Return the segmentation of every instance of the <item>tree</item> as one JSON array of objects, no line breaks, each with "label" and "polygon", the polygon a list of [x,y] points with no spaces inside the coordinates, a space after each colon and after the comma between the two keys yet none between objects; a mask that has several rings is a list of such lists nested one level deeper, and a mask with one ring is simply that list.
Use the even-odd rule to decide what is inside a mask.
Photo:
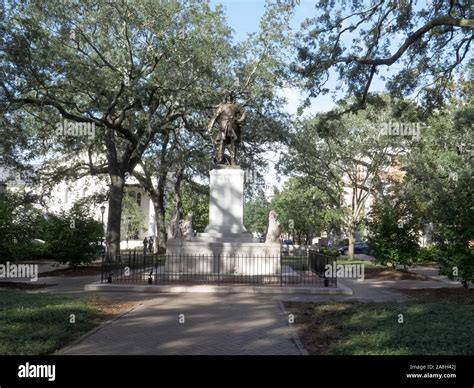
[{"label": "tree", "polygon": [[30,197],[7,192],[9,193],[0,193],[0,263],[19,259],[28,258],[32,244],[32,240],[39,237],[36,233],[33,220],[40,216],[39,211],[32,206],[32,202],[36,199]]},{"label": "tree", "polygon": [[452,100],[446,108],[432,115],[423,129],[421,140],[402,161],[406,166],[407,173],[406,178],[407,187],[415,194],[418,201],[425,204],[424,216],[426,224],[431,224],[433,231],[433,243],[437,249],[443,273],[455,278],[460,277],[466,287],[474,278],[474,257],[472,251],[472,242],[474,234],[474,202],[472,193],[473,181],[473,127],[474,109],[469,94],[460,93],[465,98]]},{"label": "tree", "polygon": [[384,96],[378,96],[371,99],[370,103],[365,110],[345,113],[350,105],[342,103],[333,111],[316,115],[299,123],[291,137],[288,156],[281,163],[283,171],[289,174],[303,177],[307,185],[317,188],[325,194],[331,209],[338,209],[344,229],[349,239],[349,257],[353,257],[354,242],[369,208],[368,200],[371,194],[381,183],[381,174],[384,169],[392,164],[393,157],[403,152],[412,141],[416,141],[415,136],[408,137],[385,135],[383,131],[390,122],[411,122],[416,121],[418,113],[414,105]]},{"label": "tree", "polygon": [[126,193],[123,200],[123,204],[121,226],[121,235],[125,237],[126,239],[133,238],[132,236],[139,235],[139,233],[143,231],[143,227],[144,215],[140,207],[137,202],[136,192],[131,191]]},{"label": "tree", "polygon": [[182,200],[183,214],[186,215],[192,212],[193,218],[193,228],[198,232],[204,232],[204,230],[209,223],[209,197],[208,193],[204,193],[197,191],[194,185],[186,184],[182,191]]},{"label": "tree", "polygon": [[276,210],[279,215],[282,226],[285,231],[297,237],[298,242],[303,238],[310,244],[313,237],[318,236],[324,231],[333,231],[339,229],[339,209],[334,208],[325,192],[321,190],[316,186],[308,185],[308,180],[303,177],[292,177],[283,187],[282,191],[277,191],[272,202],[272,208]]},{"label": "tree", "polygon": [[[173,195],[173,203],[180,219],[184,213],[180,190],[183,183],[203,194],[202,182],[208,181],[208,171],[213,168],[212,161],[214,156],[213,141],[205,130],[211,116],[222,99],[224,90],[234,90],[240,103],[244,106],[248,114],[247,124],[243,131],[241,147],[238,158],[242,168],[247,169],[251,167],[255,174],[264,170],[267,164],[264,155],[269,148],[284,141],[289,116],[283,110],[284,99],[276,93],[286,77],[286,68],[281,56],[289,42],[284,32],[288,30],[290,10],[280,4],[268,4],[260,26],[260,31],[233,47],[227,46],[217,47],[220,63],[219,73],[212,79],[203,78],[194,100],[189,105],[191,113],[182,117],[182,122],[175,123],[167,132],[157,136],[141,159],[142,170],[133,173],[151,197],[157,214],[157,246],[164,246],[166,240],[164,199]],[[204,222],[207,215],[198,222],[196,218],[197,226]]]},{"label": "tree", "polygon": [[[1,39],[3,57],[2,66],[2,109],[8,113],[7,120],[12,128],[24,126],[27,122],[23,119],[26,115],[34,125],[29,125],[41,139],[53,139],[54,145],[46,155],[55,163],[59,154],[69,161],[69,168],[56,170],[59,179],[66,175],[95,174],[109,174],[109,209],[107,227],[107,244],[111,259],[119,249],[121,212],[125,180],[132,174],[149,144],[161,135],[165,137],[178,120],[183,120],[200,95],[209,96],[202,89],[214,89],[219,83],[219,73],[225,68],[220,53],[230,51],[228,40],[230,31],[223,23],[221,8],[212,11],[207,4],[195,2],[188,3],[168,2],[156,7],[152,2],[120,3],[89,0],[85,2],[36,3],[21,1],[6,7]],[[97,129],[92,137],[82,136],[71,137],[57,132],[59,122],[68,128],[74,129],[83,124]]]},{"label": "tree", "polygon": [[[6,6],[1,39],[3,53],[0,104],[8,134],[9,159],[21,154],[12,145],[14,136],[9,132],[27,130],[32,134],[22,139],[22,149],[28,148],[33,156],[41,155],[44,162],[43,182],[59,181],[67,177],[74,179],[84,175],[107,175],[109,188],[109,210],[107,226],[107,247],[112,259],[119,248],[121,211],[125,182],[133,174],[152,199],[157,219],[159,245],[164,245],[166,238],[164,224],[166,183],[176,160],[184,169],[184,181],[196,171],[209,171],[202,155],[210,153],[211,145],[205,133],[206,122],[225,89],[235,89],[239,98],[249,112],[248,128],[244,132],[240,161],[241,167],[257,166],[264,169],[266,161],[262,156],[270,144],[285,140],[287,115],[281,111],[285,99],[278,96],[277,89],[282,83],[286,70],[281,58],[288,41],[285,36],[291,11],[279,4],[269,4],[261,25],[261,31],[235,47],[230,44],[230,30],[225,24],[222,6],[212,10],[208,4],[199,2],[169,2],[156,7],[150,2],[124,3],[89,0],[81,3],[39,4],[22,1]],[[199,156],[188,160],[182,151],[192,146]],[[91,136],[70,136],[68,132],[85,128]],[[135,170],[138,164],[142,165],[142,173]],[[67,130],[58,135],[58,128]]]},{"label": "tree", "polygon": [[422,230],[421,217],[422,206],[418,203],[414,194],[404,191],[404,182],[396,182],[384,192],[378,193],[375,199],[375,203],[370,212],[366,221],[368,225],[369,233],[369,245],[371,250],[371,254],[375,256],[377,262],[387,265],[392,265],[394,269],[400,264],[405,266],[410,266],[417,262],[419,247],[418,243],[420,230]]},{"label": "tree", "polygon": [[247,230],[252,233],[257,232],[255,233],[265,234],[267,230],[268,226],[269,213],[271,209],[271,205],[266,199],[264,195],[262,194],[244,204],[244,224]]},{"label": "tree", "polygon": [[67,263],[73,267],[83,263],[87,263],[98,257],[102,250],[103,232],[102,224],[94,219],[87,206],[83,206],[79,204],[75,204],[69,212],[62,212],[59,214],[49,214],[44,227],[44,238],[46,242],[43,251],[47,256],[51,256],[62,263]]},{"label": "tree", "polygon": [[[421,4],[411,1],[386,1],[372,0],[368,2],[340,0],[336,1],[321,0],[317,4],[318,16],[306,20],[303,24],[303,31],[299,34],[298,59],[293,67],[311,97],[331,92],[326,83],[336,73],[341,84],[336,89],[344,89],[348,96],[356,97],[358,101],[356,107],[365,106],[374,79],[378,76],[382,81],[386,81],[386,86],[393,96],[411,95],[416,92],[422,94],[427,101],[431,100],[438,101],[449,91],[453,76],[469,58],[468,54],[473,35],[474,24],[471,1],[442,1],[434,0]],[[392,73],[387,76],[382,75],[381,70],[389,69]]]}]

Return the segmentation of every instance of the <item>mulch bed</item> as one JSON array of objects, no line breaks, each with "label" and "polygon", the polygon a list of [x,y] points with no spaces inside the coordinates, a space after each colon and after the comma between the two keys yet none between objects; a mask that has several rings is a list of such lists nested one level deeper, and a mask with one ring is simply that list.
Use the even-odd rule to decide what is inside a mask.
[{"label": "mulch bed", "polygon": [[388,280],[421,280],[419,281],[434,280],[423,275],[417,274],[402,270],[394,270],[383,268],[365,268],[365,279]]},{"label": "mulch bed", "polygon": [[80,266],[82,267],[70,268],[66,268],[40,273],[39,277],[62,276],[90,276],[97,275],[101,273],[101,266]]},{"label": "mulch bed", "polygon": [[88,302],[96,306],[105,319],[110,319],[110,318],[124,313],[130,310],[140,304],[140,302],[121,299],[109,299],[103,298],[96,296],[88,298]]},{"label": "mulch bed", "polygon": [[452,301],[457,303],[468,304],[474,304],[474,289],[456,288],[426,288],[424,289],[396,289],[396,291],[426,302],[448,302]]},{"label": "mulch bed", "polygon": [[32,290],[39,289],[47,287],[55,286],[57,284],[41,284],[35,283],[11,282],[3,281],[1,282],[0,283],[0,288],[12,289],[21,290]]}]

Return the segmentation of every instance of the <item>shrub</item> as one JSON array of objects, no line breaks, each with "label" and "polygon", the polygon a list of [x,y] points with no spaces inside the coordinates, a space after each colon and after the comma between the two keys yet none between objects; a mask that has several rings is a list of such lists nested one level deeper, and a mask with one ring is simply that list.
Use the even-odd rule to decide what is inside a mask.
[{"label": "shrub", "polygon": [[63,263],[68,263],[73,267],[83,263],[87,263],[98,257],[102,250],[103,229],[101,223],[93,219],[85,207],[74,206],[69,213],[62,212],[60,215],[50,215],[46,225],[45,238],[46,242],[43,253],[48,255],[52,255],[57,260]]},{"label": "shrub", "polygon": [[371,252],[375,257],[377,262],[383,265],[402,265],[406,267],[414,265],[417,261],[419,248],[418,241],[418,231],[419,227],[417,219],[407,203],[402,201],[397,202],[384,198],[374,206],[368,226],[370,232],[369,237],[369,245],[371,248]]},{"label": "shrub", "polygon": [[439,272],[447,276],[451,279],[460,279],[465,288],[469,287],[469,283],[474,281],[474,254],[470,249],[459,246],[452,246],[448,247],[444,247],[440,249],[439,263],[441,264],[441,270]]},{"label": "shrub", "polygon": [[323,254],[331,257],[335,257],[335,258],[339,256],[339,252],[337,249],[333,248],[325,247],[321,247],[319,251],[319,252]]},{"label": "shrub", "polygon": [[431,246],[419,248],[417,259],[418,263],[429,262],[435,262],[439,261],[440,255],[440,251],[438,247],[434,245]]},{"label": "shrub", "polygon": [[0,194],[0,262],[12,261],[24,259],[30,257],[29,253],[30,243],[34,236],[34,227],[31,221],[38,215],[39,211],[33,208],[31,204],[31,198],[23,197],[16,194],[8,193]]}]

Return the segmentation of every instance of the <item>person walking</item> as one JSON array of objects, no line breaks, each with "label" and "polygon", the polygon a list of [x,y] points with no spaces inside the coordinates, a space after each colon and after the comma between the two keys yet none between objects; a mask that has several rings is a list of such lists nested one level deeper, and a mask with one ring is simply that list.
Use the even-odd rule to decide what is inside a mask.
[{"label": "person walking", "polygon": [[154,238],[152,236],[150,237],[149,238],[149,242],[148,240],[149,248],[149,252],[152,253],[153,253]]}]

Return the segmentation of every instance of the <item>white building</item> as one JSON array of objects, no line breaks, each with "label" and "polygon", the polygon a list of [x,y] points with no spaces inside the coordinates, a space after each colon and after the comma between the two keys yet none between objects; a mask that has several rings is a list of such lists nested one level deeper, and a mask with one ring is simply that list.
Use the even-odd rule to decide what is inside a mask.
[{"label": "white building", "polygon": [[[77,201],[90,202],[90,208],[96,220],[103,223],[105,232],[107,225],[108,203],[108,176],[87,176],[74,180],[64,180],[59,183],[34,186],[34,184],[5,168],[0,167],[0,182],[6,183],[8,191],[29,193],[41,195],[42,201],[36,205],[45,215],[49,213],[56,214],[62,211],[68,212]],[[143,213],[143,224],[137,234],[129,236],[128,242],[126,236],[122,236],[121,249],[138,247],[142,247],[142,242],[145,237],[156,237],[156,226],[154,206],[149,196],[134,177],[129,176],[125,184],[125,195],[131,195]],[[35,165],[35,170],[39,169],[41,165]]]}]

